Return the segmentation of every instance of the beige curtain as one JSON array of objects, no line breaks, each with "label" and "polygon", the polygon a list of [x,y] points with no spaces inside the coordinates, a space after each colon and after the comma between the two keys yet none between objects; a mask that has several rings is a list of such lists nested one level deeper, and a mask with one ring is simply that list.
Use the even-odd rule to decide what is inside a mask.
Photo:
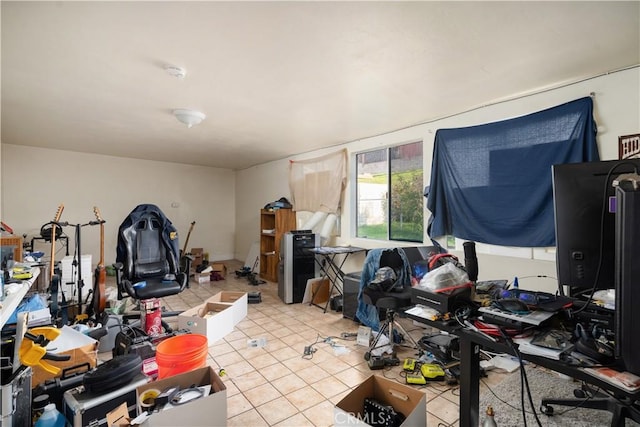
[{"label": "beige curtain", "polygon": [[298,211],[321,212],[327,214],[337,214],[340,207],[340,202],[346,182],[346,173],[347,151],[344,149],[337,152],[319,157],[314,159],[290,161],[289,183],[292,198],[293,210]]}]

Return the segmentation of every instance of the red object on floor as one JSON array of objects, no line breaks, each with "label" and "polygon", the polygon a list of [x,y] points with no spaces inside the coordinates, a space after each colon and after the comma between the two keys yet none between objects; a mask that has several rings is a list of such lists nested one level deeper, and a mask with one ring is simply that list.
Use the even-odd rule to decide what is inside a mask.
[{"label": "red object on floor", "polygon": [[142,328],[148,336],[154,337],[160,335],[162,332],[160,299],[153,299],[141,301],[141,311],[142,309],[141,318]]}]

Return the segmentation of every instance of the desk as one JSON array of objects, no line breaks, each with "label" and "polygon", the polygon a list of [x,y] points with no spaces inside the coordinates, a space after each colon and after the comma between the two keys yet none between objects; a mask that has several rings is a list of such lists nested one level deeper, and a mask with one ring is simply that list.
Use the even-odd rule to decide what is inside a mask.
[{"label": "desk", "polygon": [[[364,248],[347,246],[339,246],[335,247],[321,247],[311,248],[310,251],[317,255],[315,261],[321,269],[322,273],[322,278],[330,280],[331,286],[329,292],[329,297],[324,307],[324,314],[326,312],[334,290],[338,291],[340,295],[343,295],[342,288],[345,274],[342,269],[343,265],[350,254],[366,251]],[[344,255],[340,261],[336,262],[336,255]],[[315,292],[311,299],[311,304],[313,304]]]},{"label": "desk", "polygon": [[33,284],[40,273],[40,268],[33,268],[31,269],[33,276],[30,280],[23,280],[21,284],[14,284],[18,289],[5,297],[4,301],[1,301],[2,307],[0,310],[0,330],[5,324],[18,306]]},{"label": "desk", "polygon": [[[503,341],[494,342],[480,334],[463,328],[456,322],[433,321],[409,313],[405,313],[410,319],[450,333],[459,337],[460,367],[460,403],[459,426],[480,426],[479,411],[480,358],[480,347],[499,353],[515,354],[509,345]],[[569,365],[563,362],[529,354],[521,354],[522,358],[535,364],[563,374],[632,400],[640,399],[640,391],[630,393],[609,383],[599,379],[585,372],[580,368]]]}]

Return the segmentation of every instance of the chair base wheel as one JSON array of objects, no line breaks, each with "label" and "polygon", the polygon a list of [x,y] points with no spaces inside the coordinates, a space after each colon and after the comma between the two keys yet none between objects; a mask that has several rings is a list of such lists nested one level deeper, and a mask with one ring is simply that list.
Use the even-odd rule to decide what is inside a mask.
[{"label": "chair base wheel", "polygon": [[554,414],[554,410],[552,406],[548,405],[541,405],[540,408],[540,412],[545,415],[550,416],[551,416]]}]

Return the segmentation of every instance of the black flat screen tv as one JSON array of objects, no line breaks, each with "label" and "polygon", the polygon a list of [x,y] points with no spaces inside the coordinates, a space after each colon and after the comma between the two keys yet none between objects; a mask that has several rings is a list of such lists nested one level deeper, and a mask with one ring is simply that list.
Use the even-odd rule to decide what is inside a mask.
[{"label": "black flat screen tv", "polygon": [[568,295],[589,294],[592,289],[615,289],[615,189],[611,183],[622,174],[633,172],[635,167],[640,169],[640,159],[630,159],[622,161],[618,160],[553,165],[552,172],[556,245],[556,256],[558,281],[561,292],[568,291]]}]

